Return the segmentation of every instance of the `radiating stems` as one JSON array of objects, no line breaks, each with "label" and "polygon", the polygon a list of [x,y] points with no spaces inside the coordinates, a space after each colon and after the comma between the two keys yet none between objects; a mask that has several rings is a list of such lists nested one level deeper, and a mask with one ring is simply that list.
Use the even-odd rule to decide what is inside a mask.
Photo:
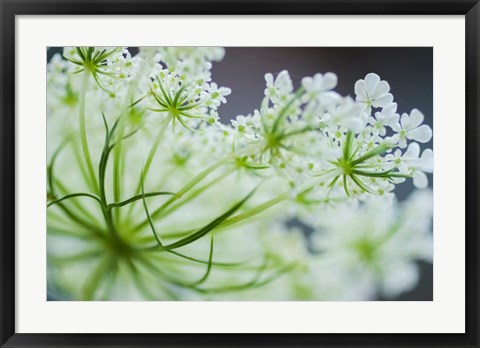
[{"label": "radiating stems", "polygon": [[110,151],[110,139],[111,133],[107,137],[105,144],[104,149],[102,153],[99,165],[99,190],[100,204],[102,208],[102,212],[104,216],[108,229],[112,236],[117,239],[119,238],[113,220],[113,215],[111,209],[109,209],[106,197],[105,184],[105,177],[107,164]]},{"label": "radiating stems", "polygon": [[[163,137],[168,126],[173,116],[169,113],[167,117],[163,122],[162,126],[161,126],[148,155],[143,170],[143,174],[146,176],[148,172],[151,165],[153,159],[160,143],[163,139]],[[136,190],[139,191],[139,189]],[[136,194],[138,193],[137,191]]]},{"label": "radiating stems", "polygon": [[79,171],[84,181],[87,186],[91,185],[91,180],[90,176],[87,172],[86,166],[82,157],[82,151],[81,147],[77,146],[72,146],[73,157],[74,155],[76,160],[78,164]]},{"label": "radiating stems", "polygon": [[[84,214],[84,218],[94,223],[97,222],[97,218],[92,215],[82,204],[76,200],[73,200],[72,203],[76,208],[78,211]],[[55,178],[55,184],[59,189],[62,192],[70,192],[70,190],[66,188],[63,184],[59,179]]]},{"label": "radiating stems", "polygon": [[[228,157],[224,159],[217,162],[201,172],[185,185],[165,202],[164,204],[154,211],[151,215],[152,219],[159,217],[170,205],[179,199],[191,189],[200,182],[217,169],[227,163],[233,159],[233,157]],[[149,221],[143,221],[143,222],[134,227],[132,231],[137,231],[147,225]]]},{"label": "radiating stems", "polygon": [[[116,145],[114,149],[113,170],[113,193],[115,202],[119,202],[121,198],[121,188],[123,185],[122,179],[124,175],[125,165],[125,156],[122,156],[123,146],[122,139],[124,135],[125,127],[126,122],[125,119],[129,111],[129,108],[132,107],[140,101],[144,99],[146,96],[142,97],[132,104],[130,102],[133,97],[136,84],[132,82],[130,82],[128,91],[127,104],[123,111],[119,121],[119,125],[116,134]],[[120,210],[117,209],[115,212],[115,220],[118,224],[120,221]],[[141,70],[138,72],[139,76],[144,73],[145,67],[143,64]]]},{"label": "radiating stems", "polygon": [[258,214],[272,207],[289,198],[288,193],[283,193],[276,197],[256,206],[245,211],[235,216],[228,218],[223,222],[219,226],[219,228],[227,227],[228,226],[239,222],[245,220]]},{"label": "radiating stems", "polygon": [[[169,112],[167,117],[164,121],[157,134],[148,155],[144,166],[142,172],[145,178],[147,175],[150,167],[156,152],[164,136],[165,132],[173,117]],[[141,180],[140,180],[135,190],[134,195],[140,194],[141,189]],[[130,217],[133,210],[134,205],[131,205],[129,210],[127,214],[127,219]]]},{"label": "radiating stems", "polygon": [[233,170],[223,173],[219,176],[195,190],[189,193],[187,197],[183,200],[180,201],[176,204],[172,206],[163,213],[162,216],[166,216],[175,211],[179,208],[186,204],[204,192],[209,188],[218,183],[222,180],[226,178],[232,173],[233,173]]},{"label": "radiating stems", "polygon": [[87,92],[89,76],[89,71],[85,68],[83,75],[82,86],[79,99],[79,119],[80,135],[83,154],[84,155],[88,171],[90,184],[96,193],[98,193],[99,189],[93,165],[90,154],[87,138],[85,119],[86,91]]}]

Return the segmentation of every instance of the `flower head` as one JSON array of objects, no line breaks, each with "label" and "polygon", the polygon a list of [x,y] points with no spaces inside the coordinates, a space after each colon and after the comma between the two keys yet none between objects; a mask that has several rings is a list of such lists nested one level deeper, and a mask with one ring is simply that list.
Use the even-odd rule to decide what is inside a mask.
[{"label": "flower head", "polygon": [[386,81],[382,81],[378,75],[373,73],[368,73],[363,80],[358,80],[355,84],[355,88],[356,100],[364,104],[365,109],[370,112],[371,108],[381,108],[388,107],[393,101],[393,95],[389,93],[390,89],[389,85]]},{"label": "flower head", "polygon": [[412,140],[417,141],[423,143],[427,143],[432,137],[432,132],[431,128],[427,125],[422,125],[424,118],[423,114],[417,109],[413,109],[409,115],[405,113],[401,115],[400,123],[396,123],[392,125],[393,130],[397,133],[393,136],[394,141],[398,142],[401,148],[405,148],[407,145],[407,140]]}]

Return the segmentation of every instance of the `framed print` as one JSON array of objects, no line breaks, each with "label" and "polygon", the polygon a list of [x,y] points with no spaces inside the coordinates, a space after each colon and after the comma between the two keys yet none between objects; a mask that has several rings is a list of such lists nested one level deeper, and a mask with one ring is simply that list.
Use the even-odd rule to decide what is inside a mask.
[{"label": "framed print", "polygon": [[2,87],[1,347],[44,346],[345,346],[428,346],[477,347],[478,342],[478,51],[478,1],[389,2],[318,2],[172,2],[156,1],[135,2],[2,1],[1,77]]}]

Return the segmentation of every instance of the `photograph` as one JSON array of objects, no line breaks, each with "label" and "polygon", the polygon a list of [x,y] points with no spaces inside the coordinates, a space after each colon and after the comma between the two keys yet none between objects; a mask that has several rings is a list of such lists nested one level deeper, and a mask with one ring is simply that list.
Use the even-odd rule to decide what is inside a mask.
[{"label": "photograph", "polygon": [[133,47],[91,47],[48,47],[46,52],[47,124],[46,261],[47,301],[433,301],[433,181],[433,47]]}]

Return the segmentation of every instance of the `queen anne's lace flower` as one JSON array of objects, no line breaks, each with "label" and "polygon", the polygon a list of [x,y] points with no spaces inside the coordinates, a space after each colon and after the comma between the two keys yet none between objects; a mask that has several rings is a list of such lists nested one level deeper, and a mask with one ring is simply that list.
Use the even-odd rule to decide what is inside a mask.
[{"label": "queen anne's lace flower", "polygon": [[[314,248],[318,253],[315,261],[311,263],[320,269],[316,272],[321,273],[331,268],[336,274],[337,282],[341,283],[338,294],[330,294],[332,300],[356,299],[360,295],[372,299],[377,291],[389,298],[412,288],[418,280],[418,271],[415,260],[429,260],[432,254],[432,236],[430,230],[431,211],[424,209],[430,205],[431,193],[427,191],[423,194],[414,194],[409,199],[399,206],[393,201],[388,201],[382,198],[368,201],[366,205],[356,209],[347,206],[341,207],[327,213],[311,217],[309,221],[314,227],[313,242]],[[355,291],[349,293],[349,286],[344,286],[349,283],[353,287],[360,287]],[[420,208],[423,213],[410,214],[415,207]],[[319,276],[318,283],[323,282]]]},{"label": "queen anne's lace flower", "polygon": [[412,179],[417,188],[427,188],[427,173],[433,172],[433,151],[420,147],[431,140],[432,131],[419,110],[399,116],[388,83],[372,72],[354,85],[356,99],[336,93],[337,77],[334,73],[317,74],[302,79],[296,87],[287,71],[266,74],[264,96],[257,109],[222,124],[219,114],[231,90],[212,81],[212,63],[223,58],[224,49],[211,47],[180,47],[140,48],[140,53],[132,57],[126,48],[106,47],[66,47],[63,56],[55,55],[47,66],[48,106],[48,226],[49,292],[77,299],[152,299],[370,299],[376,293],[393,296],[412,287],[419,275],[413,261],[431,258],[429,191],[397,206],[394,193],[395,186]]},{"label": "queen anne's lace flower", "polygon": [[279,73],[275,79],[271,73],[265,75],[266,84],[265,95],[270,98],[272,102],[276,103],[280,101],[285,101],[285,99],[293,90],[293,85],[290,77],[287,71],[285,69]]},{"label": "queen anne's lace flower", "polygon": [[336,131],[339,126],[352,131],[358,133],[365,127],[368,118],[368,114],[364,112],[363,106],[359,103],[355,103],[352,98],[346,97],[333,107],[327,109],[328,112],[322,116],[322,120],[329,126],[329,128]]},{"label": "queen anne's lace flower", "polygon": [[365,80],[358,80],[355,85],[356,100],[364,104],[366,109],[369,113],[372,108],[381,108],[388,107],[393,101],[393,95],[389,93],[390,89],[389,85],[386,81],[382,81],[378,75],[373,73],[366,74]]},{"label": "queen anne's lace flower", "polygon": [[433,153],[431,149],[425,149],[420,157],[420,147],[418,143],[412,142],[408,147],[405,153],[401,157],[397,157],[394,162],[398,167],[401,172],[408,174],[412,176],[414,185],[418,188],[426,188],[428,185],[428,179],[425,173],[433,173]]},{"label": "queen anne's lace flower", "polygon": [[392,103],[392,104],[382,109],[382,111],[375,113],[375,117],[370,117],[369,122],[373,126],[372,132],[381,136],[385,136],[387,132],[387,127],[393,128],[397,124],[399,120],[399,116],[396,112],[397,108],[397,103]]},{"label": "queen anne's lace flower", "polygon": [[409,115],[405,113],[401,116],[400,122],[392,125],[393,130],[398,133],[393,137],[399,144],[400,148],[405,148],[407,145],[407,140],[412,140],[417,141],[423,143],[427,143],[432,137],[432,132],[431,128],[427,125],[422,125],[424,118],[423,114],[417,109],[413,109]]},{"label": "queen anne's lace flower", "polygon": [[230,88],[219,87],[214,83],[208,83],[203,79],[188,77],[175,70],[164,69],[159,71],[150,87],[150,110],[156,112],[163,114],[167,122],[179,122],[184,128],[196,128],[199,121],[211,122],[210,114],[216,111],[221,104],[227,102],[225,97],[231,93]]},{"label": "queen anne's lace flower", "polygon": [[306,77],[302,79],[302,84],[306,91],[311,94],[315,96],[324,92],[331,90],[336,87],[337,83],[337,76],[330,72],[323,75],[319,73],[315,74],[313,77]]},{"label": "queen anne's lace flower", "polygon": [[131,75],[133,65],[130,54],[125,48],[119,47],[65,47],[63,57],[69,62],[73,64],[72,69],[76,69],[75,74],[84,71],[91,74],[98,86],[109,93],[113,98],[115,94],[112,88],[119,82],[125,81],[133,77]]}]

